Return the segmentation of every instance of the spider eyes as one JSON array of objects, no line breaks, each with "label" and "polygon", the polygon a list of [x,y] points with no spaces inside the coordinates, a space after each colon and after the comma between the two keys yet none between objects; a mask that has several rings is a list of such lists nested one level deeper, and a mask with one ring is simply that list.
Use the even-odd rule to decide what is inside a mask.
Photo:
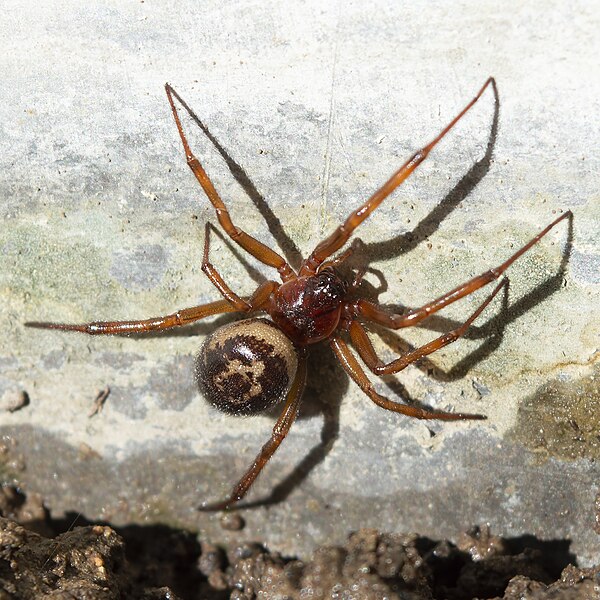
[{"label": "spider eyes", "polygon": [[331,304],[337,307],[348,291],[348,283],[337,275],[331,267],[325,269],[316,276],[316,284],[314,288],[314,295],[325,305]]}]

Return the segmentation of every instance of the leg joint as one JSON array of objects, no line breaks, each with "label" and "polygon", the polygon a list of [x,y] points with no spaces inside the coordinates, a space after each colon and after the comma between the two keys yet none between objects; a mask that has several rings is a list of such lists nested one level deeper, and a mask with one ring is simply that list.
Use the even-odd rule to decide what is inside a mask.
[{"label": "leg joint", "polygon": [[443,345],[456,341],[461,335],[461,331],[462,330],[458,329],[447,333],[447,334],[443,335],[440,341]]},{"label": "leg joint", "polygon": [[374,365],[371,369],[373,373],[379,376],[387,374],[386,373],[386,366],[383,362],[379,361],[376,365]]}]

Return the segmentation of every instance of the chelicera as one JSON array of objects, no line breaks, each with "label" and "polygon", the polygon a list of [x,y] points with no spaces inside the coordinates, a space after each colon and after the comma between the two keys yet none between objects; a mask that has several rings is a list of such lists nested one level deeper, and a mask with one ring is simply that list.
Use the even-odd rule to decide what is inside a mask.
[{"label": "chelicera", "polygon": [[201,507],[214,510],[227,508],[241,500],[288,433],[297,415],[307,375],[307,353],[312,344],[327,342],[345,371],[370,399],[382,408],[416,418],[450,420],[485,419],[483,415],[445,412],[395,402],[379,394],[372,385],[354,352],[375,375],[392,374],[459,339],[505,284],[503,279],[472,314],[457,328],[387,363],[378,357],[363,325],[371,323],[394,329],[417,325],[429,316],[501,277],[508,268],[562,220],[572,217],[570,211],[565,212],[497,267],[490,269],[426,304],[403,314],[392,314],[376,303],[357,297],[362,273],[356,273],[351,281],[344,279],[337,267],[352,253],[353,247],[334,256],[349,240],[356,229],[426,158],[430,152],[491,86],[496,94],[494,78],[489,78],[470,102],[430,143],[411,156],[378,190],[312,251],[296,272],[281,255],[237,226],[200,162],[192,153],[181,124],[175,99],[189,112],[189,108],[169,84],[166,91],[188,164],[216,211],[218,221],[227,235],[244,250],[264,264],[276,269],[282,282],[268,281],[260,285],[250,297],[239,297],[209,261],[209,230],[207,224],[202,270],[224,298],[216,301],[178,311],[170,315],[141,320],[92,322],[83,324],[65,324],[46,322],[28,322],[27,326],[87,333],[91,335],[139,333],[180,327],[213,315],[234,312],[247,314],[266,313],[269,318],[250,318],[218,328],[204,343],[198,361],[198,379],[207,399],[220,408],[235,414],[251,414],[283,400],[283,408],[270,437],[226,500]]}]

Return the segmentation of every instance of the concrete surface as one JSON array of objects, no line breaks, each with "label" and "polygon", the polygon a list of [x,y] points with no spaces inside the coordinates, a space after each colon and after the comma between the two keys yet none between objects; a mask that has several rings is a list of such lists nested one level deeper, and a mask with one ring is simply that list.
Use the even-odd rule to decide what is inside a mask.
[{"label": "concrete surface", "polygon": [[[219,297],[200,270],[204,222],[216,219],[185,163],[162,86],[168,80],[196,111],[213,138],[212,144],[189,119],[184,122],[193,144],[237,220],[250,232],[282,248],[293,264],[390,175],[414,150],[434,136],[492,74],[498,79],[499,101],[488,92],[410,180],[359,229],[373,270],[366,278],[383,303],[416,306],[501,261],[565,209],[575,212],[571,243],[564,223],[510,269],[511,286],[507,303],[497,299],[466,338],[396,377],[376,381],[377,388],[391,397],[446,409],[486,413],[490,419],[475,423],[423,423],[383,412],[347,381],[326,348],[315,350],[304,413],[247,500],[269,502],[244,511],[246,537],[262,539],[284,553],[308,554],[316,543],[339,542],[360,526],[450,538],[473,524],[490,522],[496,534],[571,540],[570,550],[583,565],[600,559],[593,509],[598,487],[598,349],[600,284],[598,12],[589,2],[426,2],[300,3],[254,2],[86,3],[56,0],[42,5],[9,1],[1,15],[0,160],[0,317],[4,340],[0,348],[0,399],[6,408],[25,390],[31,402],[21,410],[0,414],[5,479],[15,479],[28,490],[41,491],[53,513],[80,512],[90,519],[166,523],[194,528],[222,539],[218,516],[197,513],[200,501],[224,497],[271,432],[274,415],[238,419],[218,413],[200,398],[193,380],[194,356],[205,334],[227,318],[210,319],[187,330],[143,338],[98,338],[23,328],[24,320],[76,321],[151,317]],[[244,265],[216,235],[211,258],[235,289],[247,294],[268,271],[249,258]],[[483,292],[401,336],[413,345],[450,329],[482,300]],[[379,331],[375,347],[388,359],[405,346],[398,336]],[[102,413],[88,417],[98,391],[108,385],[112,390]]]}]

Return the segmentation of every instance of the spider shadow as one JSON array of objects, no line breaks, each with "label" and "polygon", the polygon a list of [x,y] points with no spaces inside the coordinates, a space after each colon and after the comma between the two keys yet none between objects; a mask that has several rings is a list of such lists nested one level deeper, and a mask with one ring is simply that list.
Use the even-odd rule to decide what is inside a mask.
[{"label": "spider shadow", "polygon": [[[471,193],[490,169],[498,132],[500,103],[498,91],[495,82],[492,86],[494,102],[492,122],[484,154],[455,185],[429,214],[424,217],[410,232],[403,233],[385,241],[365,243],[357,239],[357,249],[348,262],[348,267],[377,275],[380,284],[376,289],[365,280],[361,286],[361,296],[376,302],[381,294],[388,290],[388,285],[383,273],[370,266],[372,262],[397,258],[413,250],[437,231],[443,222]],[[470,339],[474,336],[482,337],[493,330],[494,334],[479,351],[481,361],[497,348],[501,341],[498,322],[494,321],[489,327],[470,328],[465,338]],[[396,353],[405,353],[414,349],[397,334],[387,329],[373,325],[373,327]],[[440,332],[446,332],[458,327],[460,323],[439,315],[433,315],[417,327]],[[430,360],[424,358],[415,364],[425,372],[434,376],[438,371]],[[397,304],[388,304],[383,306],[391,312],[400,313],[408,311],[409,307]],[[407,398],[407,391],[398,384],[397,389],[402,390],[401,398]],[[477,355],[473,352],[471,367],[477,363]],[[505,297],[505,314],[507,301]]]},{"label": "spider shadow", "polygon": [[[369,266],[374,261],[396,258],[411,251],[438,230],[442,223],[474,189],[489,171],[497,138],[500,108],[499,94],[494,81],[492,88],[494,105],[491,126],[484,154],[468,171],[428,215],[421,220],[411,232],[401,234],[383,242],[363,243],[356,239],[360,246],[360,252],[355,252],[348,263],[368,272],[375,272]],[[302,261],[302,256],[298,248],[285,231],[281,223],[246,172],[212,133],[206,125],[176,91],[172,92],[193,121],[209,140],[224,161],[233,177],[252,201],[265,221],[270,232],[290,265],[296,268]],[[258,284],[264,282],[264,277],[254,268],[243,257],[215,227],[210,228],[216,233],[245,268],[252,279]],[[214,324],[228,323],[232,317],[227,315],[206,326],[193,326],[181,332],[174,332],[170,335],[193,335],[205,333],[213,329]],[[423,325],[429,329],[448,324],[448,320],[434,316]],[[379,294],[388,289],[383,273],[379,272],[381,284]]]},{"label": "spider shadow", "polygon": [[[363,245],[366,263],[394,258],[409,252],[438,230],[441,224],[473,190],[489,171],[498,132],[500,105],[499,96],[495,81],[491,85],[494,101],[492,123],[484,155],[469,170],[428,215],[421,220],[411,232],[404,233],[382,242],[374,242]],[[194,122],[212,144],[224,161],[233,177],[246,193],[264,219],[271,234],[282,251],[288,263],[296,269],[302,261],[302,256],[297,246],[288,235],[279,220],[246,172],[211,132],[207,126],[175,90],[171,91]]]},{"label": "spider shadow", "polygon": [[[296,466],[274,487],[269,495],[251,502],[243,502],[235,506],[235,510],[247,509],[278,504],[286,500],[289,496],[327,456],[339,434],[339,419],[341,400],[348,388],[349,380],[337,366],[330,349],[321,344],[312,349],[309,359],[309,373],[319,373],[312,382],[308,383],[299,419],[308,419],[322,414],[324,419],[320,442],[312,448]],[[502,343],[505,327],[562,288],[572,248],[573,232],[573,218],[568,218],[568,232],[562,259],[556,274],[548,278],[514,303],[509,305],[508,282],[505,287],[500,311],[480,327],[472,327],[465,337],[472,339],[485,339],[484,343],[466,356],[447,372],[442,371],[425,358],[416,363],[430,375],[440,381],[452,381],[463,378],[475,365],[489,357]],[[194,335],[209,333],[219,326],[236,318],[236,314],[228,314],[220,317],[210,323],[203,323],[178,331],[177,335]],[[380,327],[373,327],[396,353],[403,353],[414,349],[393,331]],[[424,406],[412,397],[400,381],[391,377],[383,377],[384,384],[407,404]],[[444,332],[460,326],[461,322],[435,315],[429,319],[434,321],[434,328]],[[377,295],[386,289],[384,274],[369,267],[370,272],[378,277],[380,285],[376,288],[369,283],[370,291],[368,295]],[[275,420],[278,416],[279,407],[275,406],[268,414]],[[174,331],[158,333],[160,335],[174,335]],[[244,258],[240,255],[240,260],[250,269]],[[407,307],[394,306],[395,311]],[[327,382],[325,386],[316,382]]]}]

